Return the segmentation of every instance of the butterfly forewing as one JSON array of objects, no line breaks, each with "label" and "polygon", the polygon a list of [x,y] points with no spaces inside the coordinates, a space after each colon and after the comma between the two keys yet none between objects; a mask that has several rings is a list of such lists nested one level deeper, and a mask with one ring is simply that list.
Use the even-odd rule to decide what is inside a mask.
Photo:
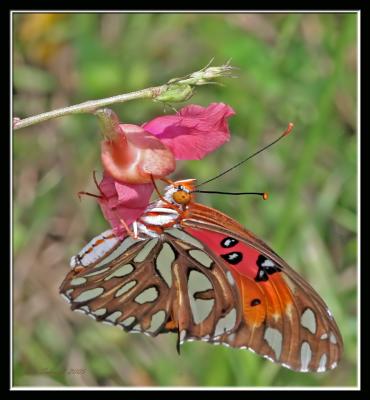
[{"label": "butterfly forewing", "polygon": [[104,255],[95,259],[93,263],[81,267],[82,262],[68,274],[61,286],[60,291],[71,303],[72,309],[82,311],[98,320],[117,325],[129,331],[137,331],[155,335],[161,332],[173,331],[178,332],[180,341],[187,339],[209,339],[214,336],[235,330],[240,323],[241,317],[237,287],[230,284],[230,273],[224,265],[215,262],[215,259],[205,253],[202,244],[179,230],[174,229],[167,231],[158,238],[134,241],[129,236]]},{"label": "butterfly forewing", "polygon": [[321,372],[336,366],[341,354],[343,345],[339,330],[327,306],[314,289],[263,242],[230,218],[219,212],[202,205],[194,204],[188,218],[183,221],[186,231],[202,242],[208,252],[218,255],[218,263],[224,263],[232,272],[241,294],[243,315],[243,320],[237,330],[214,341],[224,343],[233,347],[248,348],[272,360],[297,371],[314,371]]}]

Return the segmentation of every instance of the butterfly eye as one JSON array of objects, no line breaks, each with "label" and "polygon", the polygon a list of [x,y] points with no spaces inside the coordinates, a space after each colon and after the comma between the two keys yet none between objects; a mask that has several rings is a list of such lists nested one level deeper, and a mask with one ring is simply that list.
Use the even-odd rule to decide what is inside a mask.
[{"label": "butterfly eye", "polygon": [[179,204],[185,205],[189,203],[191,199],[190,193],[186,192],[183,190],[183,186],[179,186],[177,191],[172,194],[174,195],[172,195],[175,202]]}]

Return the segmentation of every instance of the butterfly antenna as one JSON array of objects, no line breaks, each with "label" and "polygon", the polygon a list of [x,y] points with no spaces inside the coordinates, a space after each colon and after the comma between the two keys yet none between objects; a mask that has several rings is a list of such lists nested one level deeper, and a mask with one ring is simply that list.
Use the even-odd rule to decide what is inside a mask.
[{"label": "butterfly antenna", "polygon": [[267,192],[234,192],[214,191],[207,191],[199,190],[195,190],[190,193],[199,193],[216,194],[235,195],[255,195],[260,196],[264,199],[262,200],[267,200],[269,195],[268,194]]},{"label": "butterfly antenna", "polygon": [[287,129],[275,140],[254,153],[223,172],[214,177],[203,182],[195,186],[199,187],[214,180],[219,178],[224,175],[243,164],[244,163],[248,160],[252,158],[270,147],[279,141],[284,137],[288,135],[292,130],[294,126],[293,123],[289,123]]}]

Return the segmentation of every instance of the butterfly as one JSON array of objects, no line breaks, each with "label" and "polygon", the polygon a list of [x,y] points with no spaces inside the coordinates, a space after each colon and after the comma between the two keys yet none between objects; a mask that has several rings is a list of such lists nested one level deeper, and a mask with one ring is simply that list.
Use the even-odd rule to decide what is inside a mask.
[{"label": "butterfly", "polygon": [[71,269],[61,285],[60,292],[71,305],[72,310],[83,312],[99,321],[120,327],[127,332],[141,332],[151,336],[171,332],[178,333],[178,347],[186,341],[198,340],[253,351],[274,362],[296,371],[322,372],[336,367],[343,349],[342,338],[333,316],[324,302],[314,289],[264,242],[232,218],[215,209],[195,202],[196,180],[190,179],[170,183],[159,200],[151,204],[140,218],[132,224],[135,235],[128,235],[122,239],[117,238],[111,230],[106,231],[96,237],[71,259]]}]

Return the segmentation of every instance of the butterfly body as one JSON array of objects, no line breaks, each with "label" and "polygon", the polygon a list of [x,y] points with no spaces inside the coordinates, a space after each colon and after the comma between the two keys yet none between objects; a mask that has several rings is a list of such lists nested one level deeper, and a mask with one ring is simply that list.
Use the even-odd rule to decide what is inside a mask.
[{"label": "butterfly body", "polygon": [[168,187],[163,198],[149,207],[136,223],[137,237],[116,238],[109,230],[91,241],[71,262],[72,269],[61,285],[61,292],[72,305],[72,309],[84,312],[98,320],[119,326],[129,332],[141,332],[154,336],[160,333],[178,332],[179,343],[192,340],[199,340],[239,348],[247,348],[287,367],[299,371],[312,371],[321,372],[336,366],[342,350],[342,341],[340,333],[330,312],[320,296],[268,246],[232,218],[214,209],[194,202],[193,193],[193,179],[174,183]]}]

